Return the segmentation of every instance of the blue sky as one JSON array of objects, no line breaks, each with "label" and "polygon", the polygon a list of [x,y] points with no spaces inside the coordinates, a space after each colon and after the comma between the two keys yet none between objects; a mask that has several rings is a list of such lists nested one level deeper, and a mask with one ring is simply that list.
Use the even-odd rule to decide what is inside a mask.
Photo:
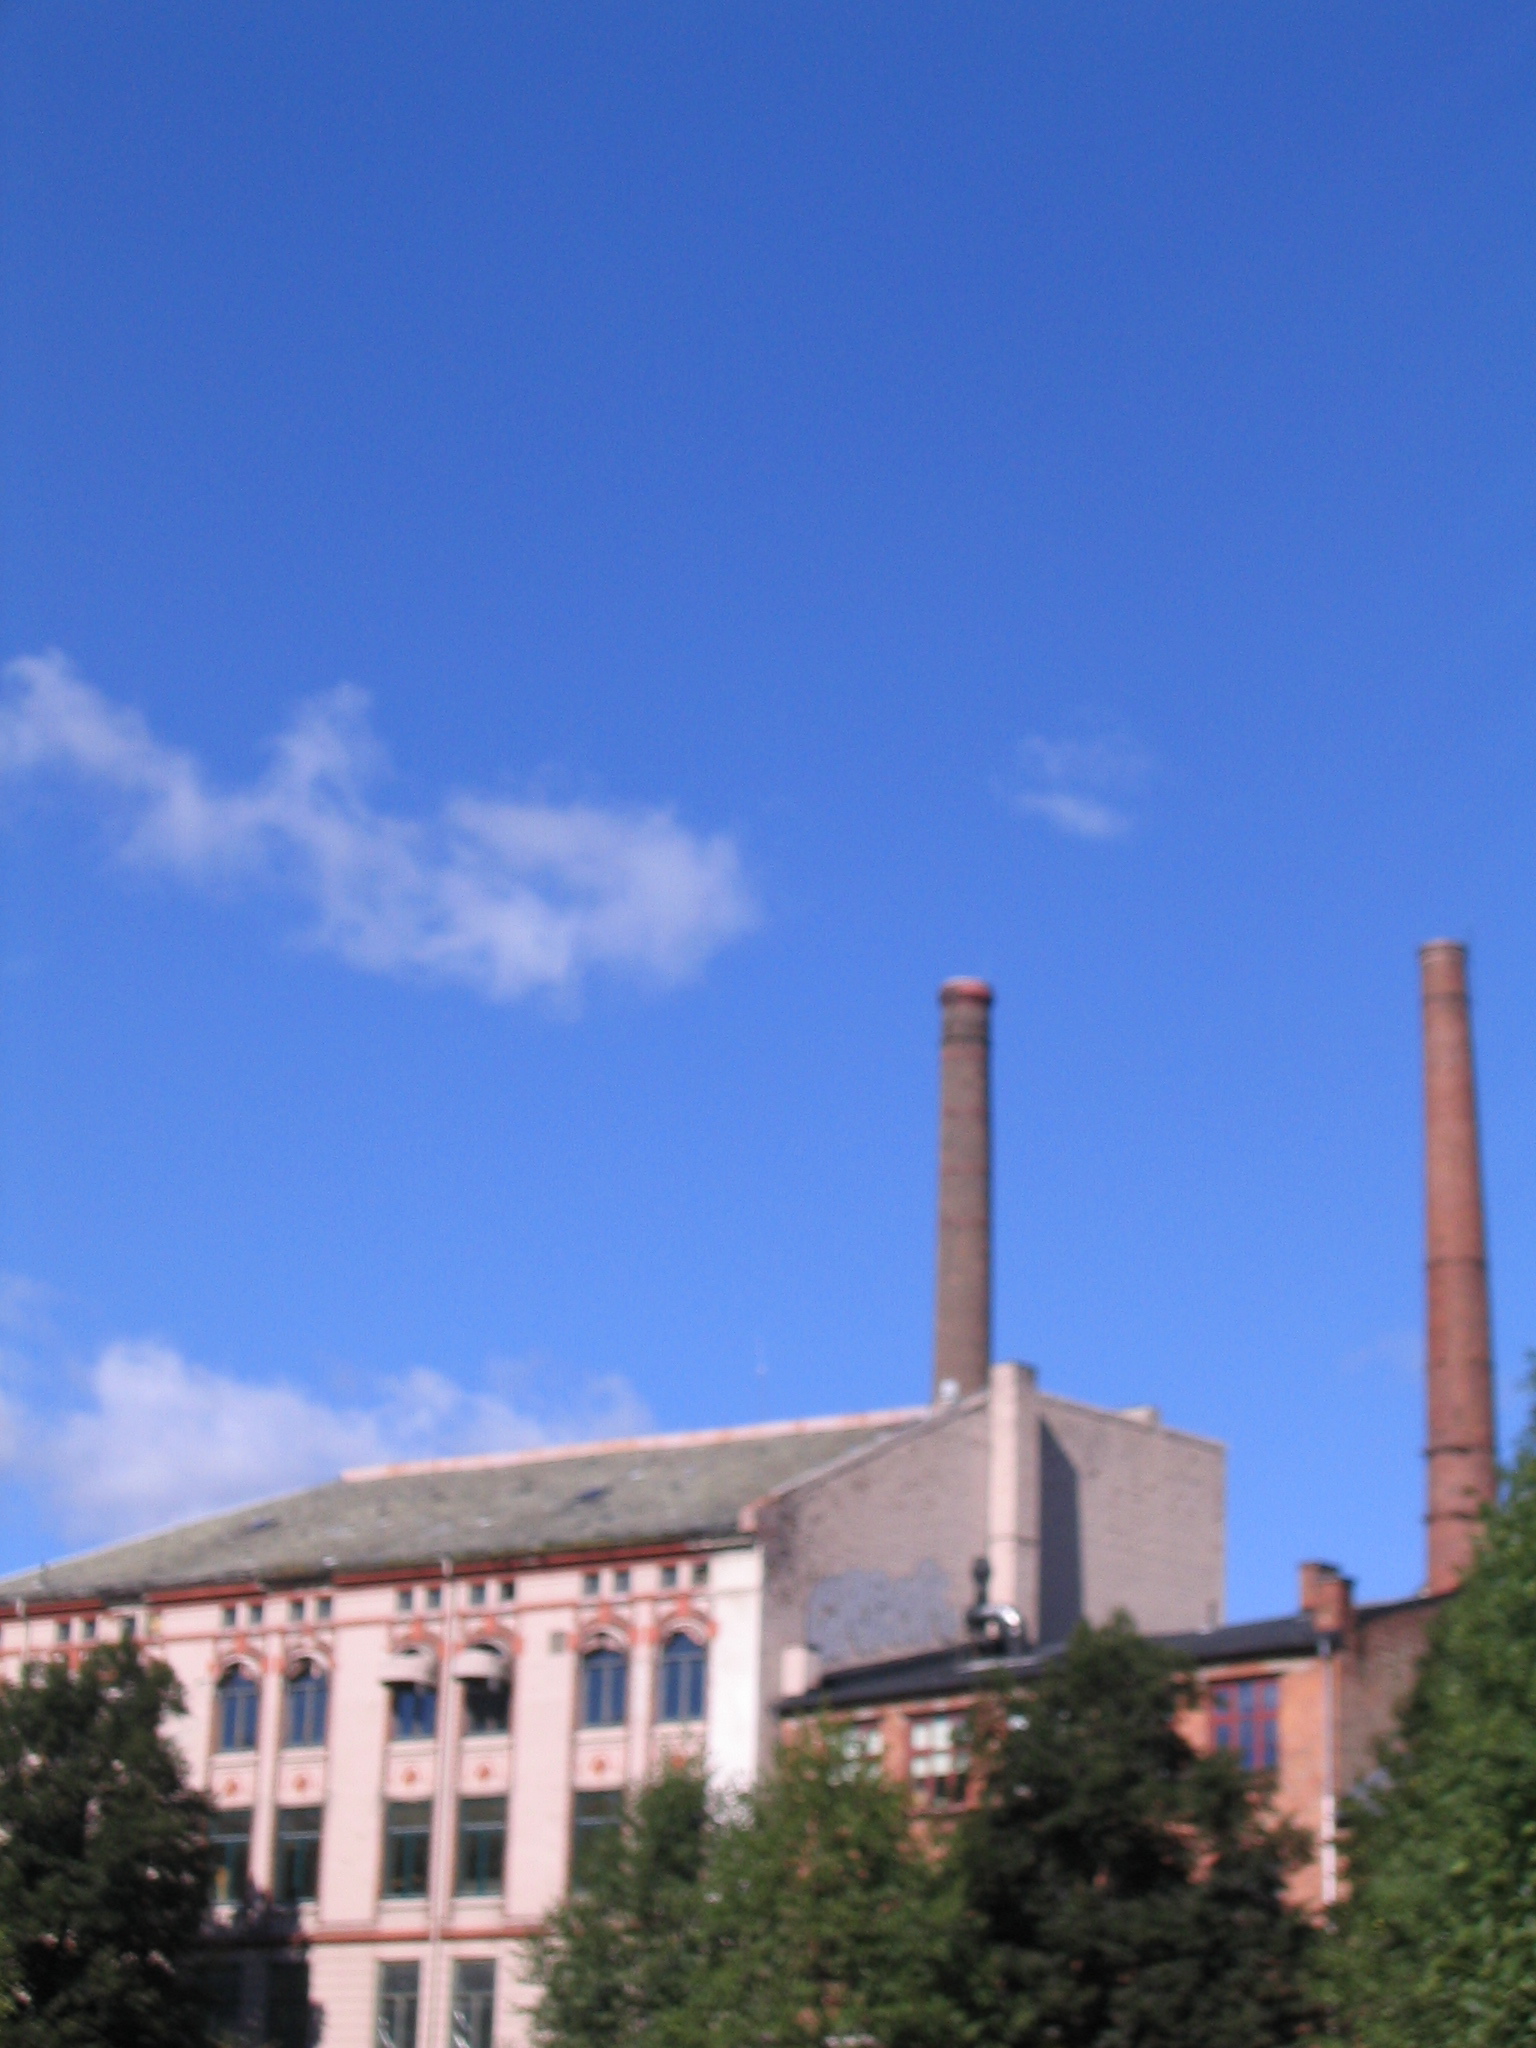
[{"label": "blue sky", "polygon": [[1421,1573],[1421,1217],[1416,944],[1444,933],[1472,942],[1504,1431],[1518,1429],[1536,1308],[1531,861],[1536,737],[1531,378],[1534,19],[1509,6],[983,7],[72,6],[0,16],[4,290],[0,780],[0,1202],[0,1564],[15,1565],[369,1457],[914,1402],[929,1386],[937,982],[975,972],[996,982],[997,1344],[1067,1395],[1161,1410],[1230,1444],[1230,1608],[1289,1608],[1298,1558],[1336,1558],[1373,1598],[1410,1591]]}]

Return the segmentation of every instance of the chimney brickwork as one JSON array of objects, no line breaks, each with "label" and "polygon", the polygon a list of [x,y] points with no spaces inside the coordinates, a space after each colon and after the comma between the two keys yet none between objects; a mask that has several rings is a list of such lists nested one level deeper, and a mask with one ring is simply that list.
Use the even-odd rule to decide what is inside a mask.
[{"label": "chimney brickwork", "polygon": [[951,979],[942,986],[939,1195],[934,1388],[936,1400],[945,1397],[949,1384],[962,1396],[985,1389],[991,1362],[991,1199],[989,1055],[991,988],[979,979]]},{"label": "chimney brickwork", "polygon": [[1464,945],[1437,940],[1420,949],[1424,1028],[1426,1143],[1426,1234],[1428,1430],[1427,1591],[1435,1595],[1455,1589],[1473,1561],[1481,1511],[1494,1498],[1495,1484],[1490,1319],[1475,1087]]}]

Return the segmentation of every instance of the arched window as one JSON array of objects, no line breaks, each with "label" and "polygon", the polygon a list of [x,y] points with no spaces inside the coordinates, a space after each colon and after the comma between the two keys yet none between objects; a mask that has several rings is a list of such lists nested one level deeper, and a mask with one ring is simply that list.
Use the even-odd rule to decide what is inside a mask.
[{"label": "arched window", "polygon": [[250,1750],[256,1748],[259,1695],[257,1682],[243,1667],[233,1666],[225,1671],[218,1684],[218,1748],[222,1751]]},{"label": "arched window", "polygon": [[323,1668],[306,1660],[296,1666],[287,1679],[285,1703],[285,1744],[292,1747],[321,1747],[325,1744],[328,1702],[328,1678]]},{"label": "arched window", "polygon": [[582,1694],[583,1724],[590,1727],[623,1725],[626,1717],[627,1659],[623,1652],[614,1647],[604,1646],[587,1651],[582,1660],[583,1689]]},{"label": "arched window", "polygon": [[437,1686],[418,1683],[398,1683],[392,1685],[391,1735],[394,1740],[426,1739],[435,1735],[437,1699]]},{"label": "arched window", "polygon": [[707,1653],[706,1647],[688,1634],[678,1632],[667,1640],[661,1657],[659,1719],[664,1722],[696,1721],[704,1718],[705,1704]]}]

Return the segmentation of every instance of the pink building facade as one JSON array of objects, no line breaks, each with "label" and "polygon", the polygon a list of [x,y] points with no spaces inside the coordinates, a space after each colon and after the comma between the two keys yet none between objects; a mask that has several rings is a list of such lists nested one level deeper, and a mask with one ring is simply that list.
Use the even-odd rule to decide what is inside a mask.
[{"label": "pink building facade", "polygon": [[75,1658],[129,1628],[178,1673],[187,1702],[174,1734],[217,1812],[209,1970],[229,2036],[333,2048],[517,2048],[528,2036],[527,1945],[624,1795],[678,1751],[699,1757],[717,1785],[750,1782],[777,1733],[779,1702],[814,1685],[822,1667],[936,1650],[963,1638],[974,1558],[985,1555],[1028,1640],[1125,1606],[1150,1630],[1207,1628],[1221,1618],[1224,1460],[1219,1445],[1163,1427],[1149,1409],[1116,1414],[1042,1394],[1028,1368],[1002,1365],[982,1390],[924,1408],[352,1473],[327,1486],[76,1559],[0,1585],[0,1683],[43,1657]]}]

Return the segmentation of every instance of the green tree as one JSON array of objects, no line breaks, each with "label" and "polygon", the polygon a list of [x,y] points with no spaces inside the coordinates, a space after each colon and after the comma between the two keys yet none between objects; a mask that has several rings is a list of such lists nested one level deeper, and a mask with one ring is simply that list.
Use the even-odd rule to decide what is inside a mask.
[{"label": "green tree", "polygon": [[1440,1620],[1374,1787],[1345,1810],[1350,1894],[1325,1963],[1339,2034],[1365,2048],[1499,2048],[1536,2039],[1536,1443],[1528,1430],[1502,1499],[1489,1517],[1478,1561]]},{"label": "green tree", "polygon": [[196,2048],[205,2038],[200,2000],[190,1966],[207,1894],[206,1807],[186,1786],[178,1754],[161,1733],[162,1718],[183,1704],[172,1673],[125,1645],[96,1650],[73,1673],[61,1662],[33,1668],[17,1683],[0,1689],[0,1951],[8,1954],[8,2006],[0,1999],[0,2042],[7,2048]]},{"label": "green tree", "polygon": [[1313,1930],[1285,1900],[1285,1877],[1304,1852],[1304,1840],[1269,1814],[1264,1787],[1224,1755],[1199,1757],[1177,1731],[1175,1714],[1188,1695],[1168,1656],[1121,1617],[1100,1630],[1081,1625],[1062,1658],[976,1723],[983,1800],[955,1841],[971,1914],[961,1976],[977,2036],[995,2048],[1264,2048],[1303,2037],[1312,2018],[1304,1983]]},{"label": "green tree", "polygon": [[779,1749],[772,1772],[746,1801],[736,1824],[719,1830],[708,1864],[701,1964],[690,1990],[688,2048],[820,2048],[827,2042],[876,2043],[885,2048],[952,2048],[960,2020],[946,1993],[958,1921],[958,1899],[945,1862],[914,1834],[906,1793],[870,1766],[851,1757],[834,1731],[812,1728]]},{"label": "green tree", "polygon": [[645,1790],[552,1922],[537,1956],[544,1997],[535,2024],[548,2048],[607,2048],[640,2040],[659,2048],[821,2048],[830,2041],[879,2043],[879,2048],[953,2048],[960,2024],[942,1989],[952,1952],[956,1908],[942,1866],[914,1837],[904,1795],[849,1757],[838,1737],[813,1729],[782,1749],[762,1785],[713,1816],[699,1778],[667,1775]]},{"label": "green tree", "polygon": [[625,2044],[656,2039],[658,2027],[685,2003],[697,1962],[703,1862],[711,1825],[704,1779],[694,1770],[667,1770],[628,1803],[619,1825],[590,1847],[578,1882],[550,1918],[534,1952],[535,1974],[544,1992],[535,2022],[540,2038],[561,2048],[625,2048]]}]

